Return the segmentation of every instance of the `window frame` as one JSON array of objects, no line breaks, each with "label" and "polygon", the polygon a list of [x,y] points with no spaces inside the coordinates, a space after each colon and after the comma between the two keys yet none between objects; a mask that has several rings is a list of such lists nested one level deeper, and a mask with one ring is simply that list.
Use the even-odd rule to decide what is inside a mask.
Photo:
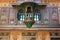
[{"label": "window frame", "polygon": [[[36,23],[37,22],[37,18],[35,23],[36,24],[41,24],[42,16],[41,12],[40,11],[40,9],[35,8],[34,12],[33,10],[34,14],[33,12],[33,15],[37,14],[37,13],[35,13],[36,10],[39,10],[38,12],[38,15],[40,15],[38,18],[40,18],[38,22],[40,23]],[[35,20],[34,19],[34,21],[35,21]]]},{"label": "window frame", "polygon": [[[17,13],[17,24],[23,24],[23,22],[25,18],[24,10],[23,9],[19,9]],[[24,15],[24,19],[18,21],[18,13],[20,13],[20,15],[22,15],[22,14]],[[19,12],[19,10],[22,10],[23,12],[21,12],[21,13]],[[21,16],[20,17],[21,17]]]}]

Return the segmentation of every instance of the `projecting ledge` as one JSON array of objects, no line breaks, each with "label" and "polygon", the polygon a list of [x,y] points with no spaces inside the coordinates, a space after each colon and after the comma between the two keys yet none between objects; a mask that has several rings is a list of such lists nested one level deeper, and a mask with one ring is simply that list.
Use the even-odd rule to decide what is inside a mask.
[{"label": "projecting ledge", "polygon": [[26,25],[1,25],[0,28],[0,30],[60,30],[60,25],[52,25],[54,26],[48,25],[34,25],[30,28],[27,28]]},{"label": "projecting ledge", "polygon": [[[47,25],[41,24],[34,24],[34,26],[33,24],[31,28],[60,28],[60,25],[51,25],[45,24]],[[20,24],[18,25],[0,25],[0,28],[8,28],[6,27],[11,28],[16,28],[14,27],[21,28],[27,28],[25,24]]]},{"label": "projecting ledge", "polygon": [[45,30],[43,31],[47,30],[51,30],[49,31],[54,30],[58,31],[56,30],[60,31],[60,28],[24,28],[14,27],[16,28],[10,27],[11,28],[6,27],[8,28],[0,28],[0,30],[37,30],[35,31],[40,30]]}]

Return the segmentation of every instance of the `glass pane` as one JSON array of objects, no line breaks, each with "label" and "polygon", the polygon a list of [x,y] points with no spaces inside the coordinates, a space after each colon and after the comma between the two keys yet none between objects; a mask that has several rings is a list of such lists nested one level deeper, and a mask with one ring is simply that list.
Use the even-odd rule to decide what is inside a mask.
[{"label": "glass pane", "polygon": [[17,14],[17,17],[18,21],[24,21],[24,14],[22,9],[20,9]]},{"label": "glass pane", "polygon": [[33,13],[27,13],[27,16],[30,17],[28,18],[33,17],[32,14]]},{"label": "glass pane", "polygon": [[20,9],[17,14],[17,16],[18,24],[23,23],[25,15],[24,16],[23,9]]},{"label": "glass pane", "polygon": [[18,21],[24,21],[24,17],[25,17],[23,13],[19,15],[17,15]]},{"label": "glass pane", "polygon": [[35,21],[39,21],[39,16],[38,15],[34,15],[34,19]]},{"label": "glass pane", "polygon": [[34,12],[34,21],[37,22],[41,20],[40,10],[36,9]]}]

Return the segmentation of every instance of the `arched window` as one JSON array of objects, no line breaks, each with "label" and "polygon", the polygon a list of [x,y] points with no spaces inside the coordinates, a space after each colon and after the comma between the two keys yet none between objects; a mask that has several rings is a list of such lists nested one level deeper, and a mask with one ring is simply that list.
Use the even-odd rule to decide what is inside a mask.
[{"label": "arched window", "polygon": [[32,11],[31,12],[31,7],[27,7],[27,13],[31,13]]},{"label": "arched window", "polygon": [[33,16],[32,9],[32,7],[30,6],[27,7],[26,15],[28,18],[28,20],[31,20]]},{"label": "arched window", "polygon": [[34,12],[34,21],[37,22],[35,21],[40,21],[41,20],[41,16],[39,8],[38,10],[37,8]]},{"label": "arched window", "polygon": [[24,14],[22,9],[20,9],[17,14],[17,17],[18,21],[24,21]]}]

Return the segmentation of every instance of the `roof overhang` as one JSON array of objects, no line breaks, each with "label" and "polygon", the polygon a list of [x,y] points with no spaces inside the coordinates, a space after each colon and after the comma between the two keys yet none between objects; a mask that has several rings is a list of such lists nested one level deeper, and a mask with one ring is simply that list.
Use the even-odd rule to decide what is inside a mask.
[{"label": "roof overhang", "polygon": [[27,4],[28,6],[29,4],[33,6],[38,6],[36,5],[46,7],[48,5],[46,3],[42,3],[30,2],[26,2],[18,3],[18,2],[11,5],[14,7],[15,7]]}]

